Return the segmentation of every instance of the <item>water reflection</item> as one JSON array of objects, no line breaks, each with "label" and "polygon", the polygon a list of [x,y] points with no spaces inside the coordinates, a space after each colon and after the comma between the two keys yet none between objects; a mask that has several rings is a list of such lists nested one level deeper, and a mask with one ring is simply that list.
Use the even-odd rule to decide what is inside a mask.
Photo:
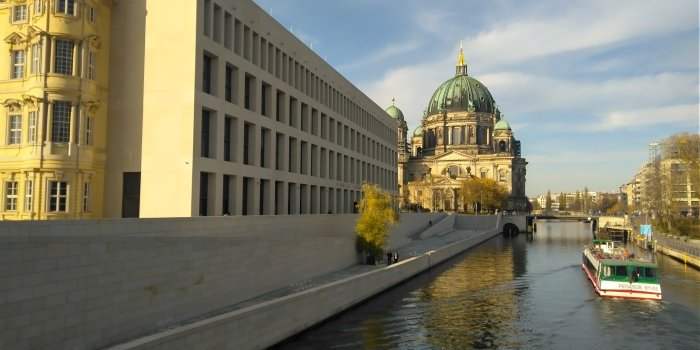
[{"label": "water reflection", "polygon": [[468,252],[337,317],[276,347],[280,349],[447,349],[534,348],[693,348],[699,343],[700,315],[700,271],[684,271],[682,264],[666,259],[659,259],[665,301],[661,302],[634,302],[599,298],[581,271],[581,247],[592,239],[589,223],[539,222],[537,234],[531,239],[521,235],[513,239],[497,237]]}]

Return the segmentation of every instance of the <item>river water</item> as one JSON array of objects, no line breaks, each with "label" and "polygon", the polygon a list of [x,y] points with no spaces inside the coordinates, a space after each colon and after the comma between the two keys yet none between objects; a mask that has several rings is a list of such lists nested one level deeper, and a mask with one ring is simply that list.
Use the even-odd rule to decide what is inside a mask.
[{"label": "river water", "polygon": [[592,237],[589,224],[551,221],[538,223],[538,232],[531,238],[523,234],[514,238],[496,237],[407,282],[396,287],[279,345],[274,349],[520,349],[700,349],[700,272],[667,257],[656,257],[662,281],[663,300],[659,302],[599,298],[581,269],[581,249]]}]

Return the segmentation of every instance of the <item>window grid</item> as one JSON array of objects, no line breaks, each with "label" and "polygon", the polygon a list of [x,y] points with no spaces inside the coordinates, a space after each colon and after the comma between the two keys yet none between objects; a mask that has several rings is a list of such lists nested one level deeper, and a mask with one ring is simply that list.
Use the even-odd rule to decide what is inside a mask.
[{"label": "window grid", "polygon": [[57,181],[50,181],[49,184],[50,197],[49,198],[49,205],[48,212],[63,212],[67,211],[67,194],[68,190],[67,186],[67,182]]},{"label": "window grid", "polygon": [[92,145],[93,143],[93,134],[94,118],[89,116],[87,116],[85,122],[85,131],[84,144],[87,145]]},{"label": "window grid", "polygon": [[63,143],[69,142],[70,117],[71,113],[71,106],[69,102],[59,101],[61,102],[54,102],[53,108],[52,123],[52,136],[51,138],[52,142]]},{"label": "window grid", "polygon": [[29,212],[33,211],[33,181],[28,179],[25,183],[24,207],[24,211]]},{"label": "window grid", "polygon": [[12,12],[12,23],[28,21],[27,20],[27,6],[25,5],[18,5],[13,7]]},{"label": "window grid", "polygon": [[87,58],[87,78],[91,80],[95,80],[96,76],[96,53],[93,51],[89,51]]},{"label": "window grid", "polygon": [[22,50],[16,50],[12,52],[12,66],[11,79],[20,79],[24,77],[25,57],[25,52]]},{"label": "window grid", "polygon": [[30,68],[30,72],[33,74],[39,73],[40,71],[41,53],[41,48],[40,44],[33,44],[31,49],[32,53],[32,59]]},{"label": "window grid", "polygon": [[83,212],[90,212],[90,184],[89,182],[85,182],[83,188],[82,209]]},{"label": "window grid", "polygon": [[57,0],[57,4],[56,11],[57,13],[70,16],[74,16],[76,11],[75,6],[75,0]]},{"label": "window grid", "polygon": [[37,112],[35,111],[30,111],[28,114],[28,129],[27,142],[30,144],[34,144],[36,141],[36,136],[37,116]]},{"label": "window grid", "polygon": [[55,73],[62,74],[71,75],[73,70],[73,56],[74,42],[67,40],[56,40],[55,65]]},{"label": "window grid", "polygon": [[41,14],[43,11],[43,5],[42,1],[44,0],[35,0],[34,2],[34,6],[33,10],[35,15]]},{"label": "window grid", "polygon": [[9,115],[9,127],[8,140],[8,144],[12,145],[13,144],[20,144],[21,142],[22,120],[21,122],[22,115]]},{"label": "window grid", "polygon": [[17,199],[18,185],[17,181],[7,181],[5,184],[5,211],[16,211]]}]

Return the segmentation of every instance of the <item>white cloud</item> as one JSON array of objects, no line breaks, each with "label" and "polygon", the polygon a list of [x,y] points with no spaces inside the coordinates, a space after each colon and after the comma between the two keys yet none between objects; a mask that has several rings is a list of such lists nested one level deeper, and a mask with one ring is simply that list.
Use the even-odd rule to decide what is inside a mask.
[{"label": "white cloud", "polygon": [[418,48],[421,44],[417,41],[409,41],[407,42],[391,44],[381,49],[376,50],[369,55],[361,58],[355,59],[350,63],[342,65],[337,68],[340,70],[348,70],[366,66],[371,64],[375,64],[396,56],[410,52]]},{"label": "white cloud", "polygon": [[619,1],[589,1],[579,4],[572,4],[556,14],[549,12],[536,17],[521,19],[509,19],[504,23],[495,23],[492,27],[481,32],[474,37],[467,38],[465,47],[474,62],[484,67],[500,63],[520,62],[527,59],[606,45],[625,40],[653,35],[658,35],[696,28],[698,23],[697,2],[690,0],[676,1],[672,4],[655,1]]},{"label": "white cloud", "polygon": [[699,104],[685,104],[681,105],[636,110],[614,111],[609,113],[597,123],[587,126],[583,128],[593,131],[609,131],[622,128],[632,129],[660,124],[678,124],[682,125],[689,124],[693,124],[697,128],[699,120]]}]

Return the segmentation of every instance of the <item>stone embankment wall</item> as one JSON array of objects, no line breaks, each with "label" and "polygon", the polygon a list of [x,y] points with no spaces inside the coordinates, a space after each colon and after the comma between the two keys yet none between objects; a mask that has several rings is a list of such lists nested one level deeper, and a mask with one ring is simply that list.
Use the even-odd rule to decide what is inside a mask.
[{"label": "stone embankment wall", "polygon": [[[357,262],[354,235],[355,215],[310,215],[306,216],[264,216],[74,221],[0,222],[0,349],[95,349],[122,342],[294,283],[350,266]],[[402,214],[402,221],[394,229],[398,243],[404,242],[414,233],[413,228],[424,226],[439,214]]]},{"label": "stone embankment wall", "polygon": [[[427,236],[440,235],[457,230],[473,231],[469,237],[429,251],[423,254],[403,260],[395,264],[308,289],[303,291],[212,317],[115,346],[108,350],[157,350],[186,349],[263,349],[287,338],[339,313],[376,294],[399,283],[499,234],[503,226],[508,223],[516,224],[521,231],[525,230],[525,216],[502,217],[449,215],[432,220],[434,224],[421,234]],[[418,240],[415,234],[409,235]]]}]

